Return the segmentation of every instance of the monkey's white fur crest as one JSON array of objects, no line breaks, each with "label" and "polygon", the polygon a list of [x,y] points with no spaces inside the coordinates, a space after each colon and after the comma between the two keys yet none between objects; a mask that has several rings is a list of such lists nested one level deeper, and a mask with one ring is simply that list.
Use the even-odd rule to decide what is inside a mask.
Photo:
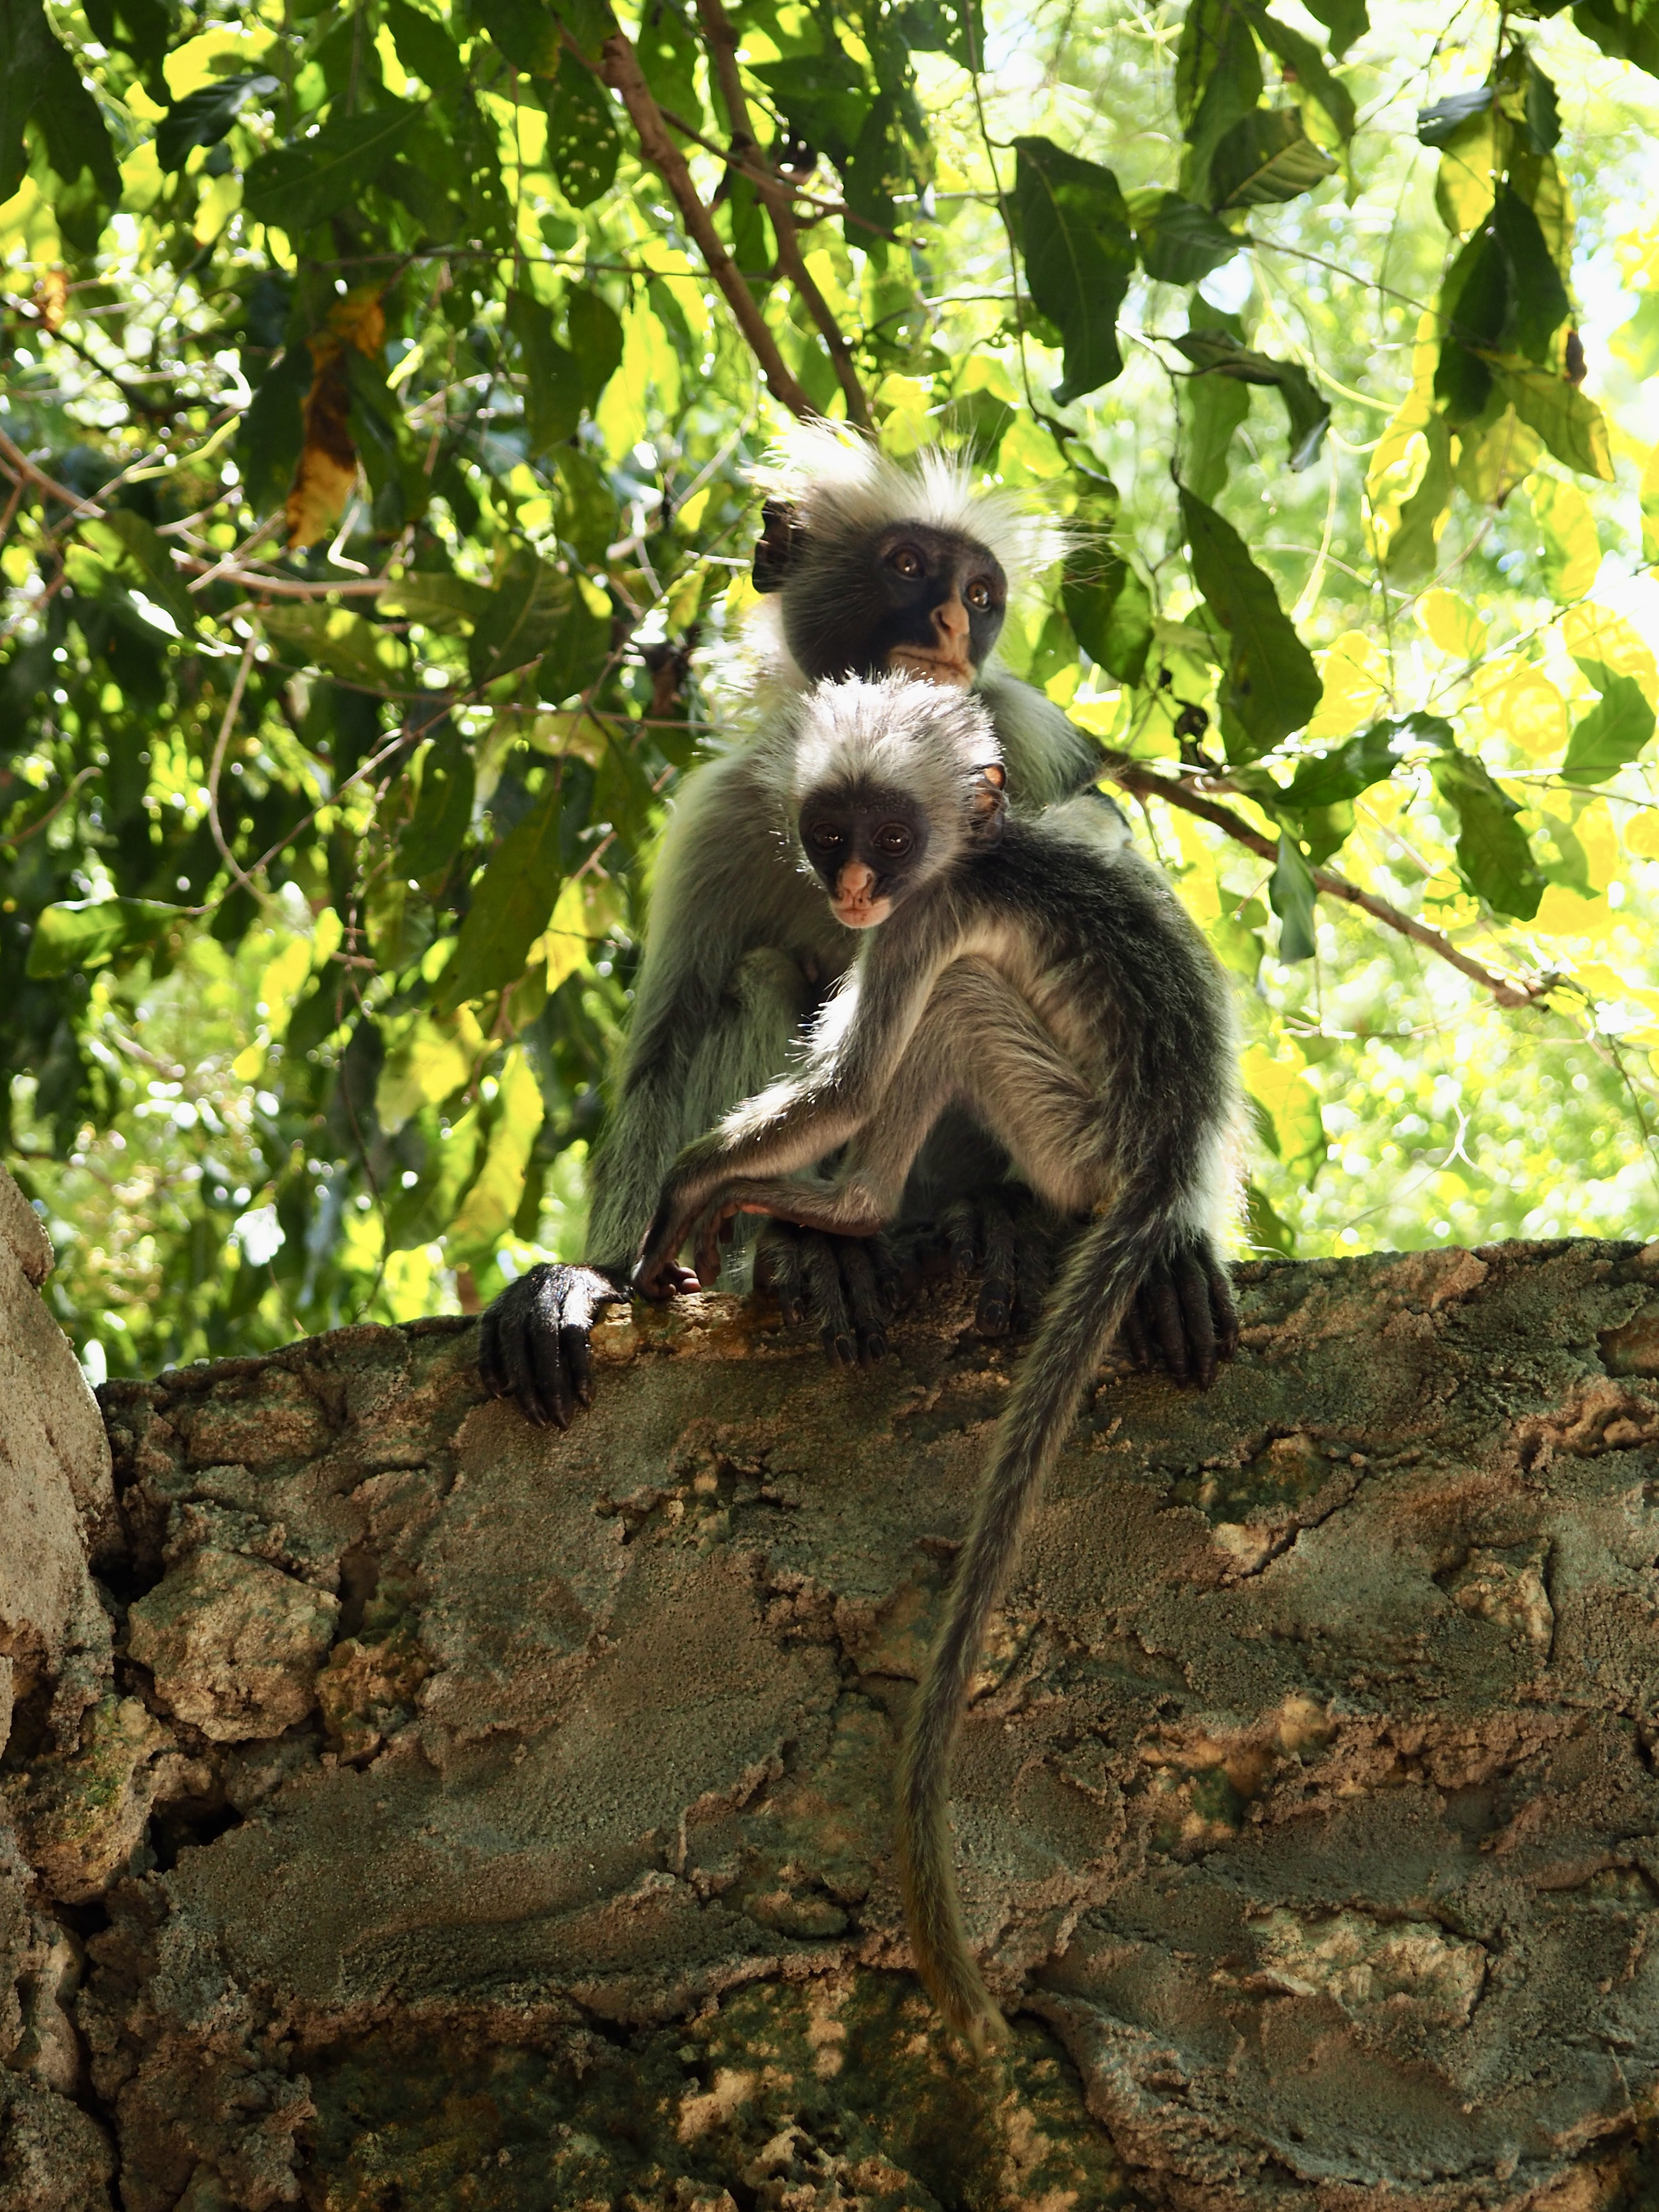
[{"label": "monkey's white fur crest", "polygon": [[[802,802],[830,784],[847,789],[861,786],[901,791],[916,799],[934,830],[923,873],[929,877],[952,865],[969,834],[969,798],[984,769],[1001,767],[1003,757],[990,711],[977,697],[899,673],[876,678],[819,682],[792,707],[790,741],[779,763],[788,780],[779,790],[792,836]],[[949,824],[959,824],[961,836],[954,840],[944,832]]]},{"label": "monkey's white fur crest", "polygon": [[1030,512],[1010,493],[977,489],[969,458],[931,447],[902,461],[890,458],[860,434],[819,419],[793,424],[775,443],[755,473],[757,486],[769,496],[787,500],[797,507],[809,532],[823,538],[903,521],[915,521],[973,538],[996,555],[1013,586],[1027,581],[1059,558],[1066,549],[1066,533],[1054,523]]}]

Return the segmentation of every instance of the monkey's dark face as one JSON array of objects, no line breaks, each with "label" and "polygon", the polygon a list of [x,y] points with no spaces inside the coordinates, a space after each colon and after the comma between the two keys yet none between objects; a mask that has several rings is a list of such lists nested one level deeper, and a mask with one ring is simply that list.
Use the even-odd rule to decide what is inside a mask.
[{"label": "monkey's dark face", "polygon": [[1008,582],[1000,564],[988,548],[967,538],[919,523],[900,522],[860,538],[829,556],[806,559],[784,584],[784,624],[791,652],[809,679],[871,677],[894,671],[962,688],[969,684],[996,643],[1006,614]]},{"label": "monkey's dark face", "polygon": [[848,927],[863,929],[881,924],[915,883],[927,851],[929,829],[920,807],[904,794],[877,788],[838,785],[811,793],[802,805],[798,829],[803,852],[823,884],[835,916]]}]

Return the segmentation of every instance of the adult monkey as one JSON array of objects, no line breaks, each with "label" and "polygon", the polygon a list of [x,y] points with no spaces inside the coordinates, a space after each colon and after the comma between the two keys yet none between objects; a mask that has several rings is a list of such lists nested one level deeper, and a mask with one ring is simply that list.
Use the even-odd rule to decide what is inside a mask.
[{"label": "adult monkey", "polygon": [[[589,1334],[599,1310],[629,1297],[629,1273],[678,1151],[785,1068],[808,1020],[851,962],[859,940],[798,869],[752,751],[740,744],[686,779],[664,836],[616,1103],[593,1163],[586,1261],[538,1265],[507,1288],[483,1316],[478,1364],[491,1394],[514,1396],[532,1421],[564,1425],[590,1393]],[[1042,694],[997,668],[993,656],[1007,605],[1010,574],[1028,575],[1056,550],[1052,533],[1004,496],[975,492],[968,467],[934,450],[902,466],[824,424],[794,428],[771,470],[753,580],[778,606],[755,708],[763,732],[817,680],[895,672],[977,692],[992,712],[1013,807],[1030,813],[1088,787],[1100,771],[1098,748]],[[1022,1265],[1038,1295],[1043,1239],[1018,1234],[1033,1218],[1029,1194],[1008,1184],[1006,1159],[985,1133],[958,1115],[938,1129],[917,1164],[900,1221],[943,1216],[958,1267],[986,1261],[980,1323],[990,1333],[1006,1327]],[[831,1354],[847,1363],[880,1357],[890,1283],[871,1243],[768,1224],[757,1247],[756,1277],[775,1289],[787,1321],[816,1310]],[[1178,1376],[1188,1368],[1178,1297],[1155,1283],[1143,1297],[1136,1352],[1155,1346]]]}]

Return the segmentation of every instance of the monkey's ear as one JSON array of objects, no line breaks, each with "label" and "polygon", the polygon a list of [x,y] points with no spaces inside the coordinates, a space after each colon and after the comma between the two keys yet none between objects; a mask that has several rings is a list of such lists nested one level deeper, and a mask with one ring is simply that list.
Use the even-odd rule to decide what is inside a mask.
[{"label": "monkey's ear", "polygon": [[753,554],[751,580],[756,592],[764,594],[782,591],[805,532],[795,507],[787,501],[769,499],[763,507],[763,527]]},{"label": "monkey's ear", "polygon": [[993,838],[1000,835],[1006,808],[1006,770],[1001,763],[994,763],[981,766],[975,773],[969,799],[969,821],[976,833]]}]

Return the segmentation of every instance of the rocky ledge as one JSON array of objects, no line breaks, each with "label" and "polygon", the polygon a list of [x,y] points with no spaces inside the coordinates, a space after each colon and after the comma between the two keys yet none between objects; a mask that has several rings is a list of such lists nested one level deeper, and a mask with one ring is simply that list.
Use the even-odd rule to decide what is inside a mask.
[{"label": "rocky ledge", "polygon": [[923,1303],[874,1374],[835,1375],[815,1348],[713,1298],[605,1327],[595,1408],[562,1437],[481,1397],[468,1322],[345,1329],[281,1352],[103,1390],[114,1479],[19,1258],[7,1283],[0,1497],[0,1632],[12,1708],[0,1790],[0,2203],[7,2212],[254,2212],[294,2202],[329,2212],[732,2212],[1085,2207],[1607,2208],[1641,2197],[1659,2081],[1659,1790],[1651,1747],[1659,1618],[1659,1248],[1573,1243],[1245,1268],[1241,1353],[1209,1397],[1109,1371],[1063,1458],[978,1682],[955,1792],[966,1910],[1016,2033],[1000,2060],[975,2065],[938,2029],[907,1968],[885,1810],[896,1734],[921,1662],[1013,1356],[975,1340],[954,1295]]}]

